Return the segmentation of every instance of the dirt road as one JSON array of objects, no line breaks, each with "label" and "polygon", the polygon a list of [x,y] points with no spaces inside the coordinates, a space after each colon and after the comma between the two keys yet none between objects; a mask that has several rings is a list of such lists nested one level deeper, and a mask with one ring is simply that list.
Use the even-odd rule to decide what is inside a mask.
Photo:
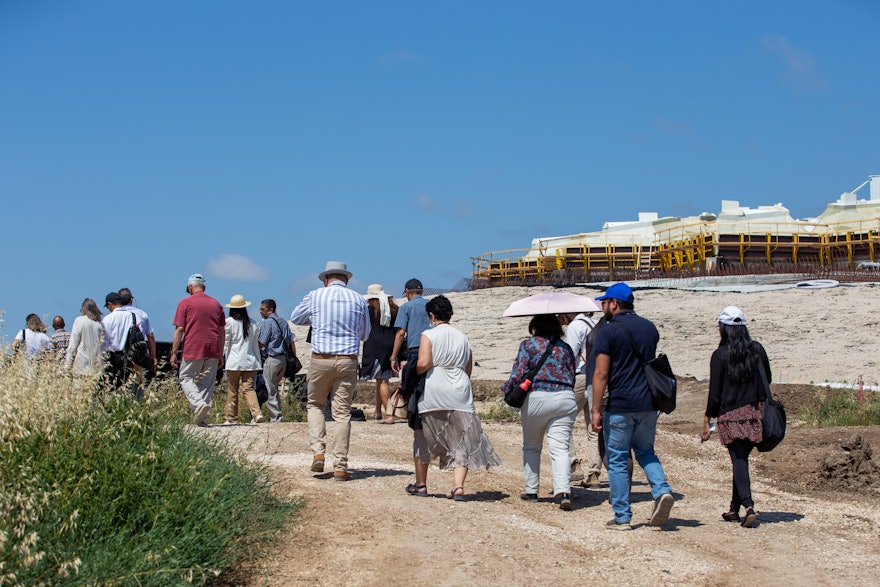
[{"label": "dirt road", "polygon": [[[638,466],[633,490],[634,532],[610,532],[602,526],[611,517],[605,473],[598,487],[573,490],[573,511],[563,512],[551,501],[550,468],[545,449],[540,503],[522,502],[521,429],[517,423],[484,423],[484,428],[505,463],[492,471],[471,472],[466,483],[467,501],[459,504],[441,496],[452,487],[451,473],[432,467],[428,478],[430,499],[406,495],[402,488],[412,480],[411,432],[405,424],[386,426],[371,421],[353,424],[350,465],[354,478],[348,482],[334,482],[331,472],[311,475],[306,423],[208,428],[208,432],[246,450],[252,459],[269,464],[278,475],[280,492],[308,500],[300,520],[291,525],[276,553],[226,578],[229,583],[256,585],[481,585],[588,584],[641,585],[664,584],[689,585],[877,585],[876,570],[880,565],[880,494],[874,489],[841,492],[822,487],[814,478],[816,452],[827,440],[853,432],[793,428],[777,451],[753,457],[752,483],[759,518],[757,527],[748,530],[719,519],[729,502],[730,466],[726,450],[714,439],[700,445],[697,435],[705,384],[693,384],[680,390],[680,408],[670,416],[661,416],[656,446],[677,500],[669,522],[662,530],[646,526],[652,505],[649,487]],[[876,428],[861,431],[879,447],[880,441]],[[582,425],[575,431],[580,442],[586,441]]]}]

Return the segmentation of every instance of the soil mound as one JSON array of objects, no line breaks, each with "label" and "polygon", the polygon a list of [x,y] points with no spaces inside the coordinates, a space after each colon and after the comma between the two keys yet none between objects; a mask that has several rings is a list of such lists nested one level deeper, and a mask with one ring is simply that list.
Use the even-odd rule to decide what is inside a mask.
[{"label": "soil mound", "polygon": [[855,489],[869,487],[880,489],[880,468],[872,460],[872,449],[870,443],[863,441],[861,435],[855,434],[848,440],[841,443],[825,454],[821,461],[820,474],[827,483],[836,488],[847,489]]}]

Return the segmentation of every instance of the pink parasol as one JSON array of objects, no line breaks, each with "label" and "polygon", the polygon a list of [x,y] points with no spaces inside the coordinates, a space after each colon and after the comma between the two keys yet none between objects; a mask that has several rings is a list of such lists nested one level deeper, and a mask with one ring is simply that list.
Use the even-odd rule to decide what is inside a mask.
[{"label": "pink parasol", "polygon": [[536,294],[513,302],[501,315],[505,317],[530,316],[544,314],[561,314],[587,312],[602,312],[601,306],[591,298],[581,295],[557,291],[553,291]]}]

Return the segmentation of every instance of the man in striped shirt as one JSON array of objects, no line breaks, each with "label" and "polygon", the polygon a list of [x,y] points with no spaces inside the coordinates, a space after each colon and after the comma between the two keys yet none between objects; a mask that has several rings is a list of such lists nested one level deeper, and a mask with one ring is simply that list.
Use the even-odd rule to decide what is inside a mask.
[{"label": "man in striped shirt", "polygon": [[325,286],[308,293],[292,312],[291,319],[296,325],[311,325],[311,357],[308,373],[307,415],[309,428],[309,440],[313,455],[312,472],[322,473],[324,469],[326,444],[326,429],[323,411],[329,395],[333,394],[331,408],[335,425],[330,454],[334,457],[334,479],[345,482],[351,478],[348,468],[348,456],[350,433],[350,412],[358,375],[358,355],[361,342],[368,338],[370,331],[369,308],[363,297],[346,286],[352,275],[343,262],[328,261],[325,270],[318,277]]}]

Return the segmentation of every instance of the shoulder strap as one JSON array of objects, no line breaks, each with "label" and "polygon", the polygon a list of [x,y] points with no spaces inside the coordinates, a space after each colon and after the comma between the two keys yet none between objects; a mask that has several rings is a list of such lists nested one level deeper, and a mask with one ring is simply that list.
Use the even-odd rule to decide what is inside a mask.
[{"label": "shoulder strap", "polygon": [[553,337],[548,344],[546,349],[536,366],[528,372],[526,377],[531,380],[534,380],[535,375],[539,372],[541,368],[551,353],[558,340],[558,337]]},{"label": "shoulder strap", "polygon": [[645,361],[640,352],[636,346],[635,342],[631,334],[628,330],[622,323],[614,321],[610,321],[609,324],[615,324],[623,331],[627,338],[634,352],[640,363],[640,364],[644,365]]},{"label": "shoulder strap", "polygon": [[763,361],[759,359],[758,364],[759,370],[764,387],[766,395],[766,401],[769,401],[773,399],[770,387],[764,367]]},{"label": "shoulder strap", "polygon": [[288,352],[289,342],[289,338],[285,337],[284,334],[283,329],[280,323],[275,316],[270,316],[274,322],[275,322],[279,329],[279,331],[282,335],[282,343],[285,349],[285,352]]}]

